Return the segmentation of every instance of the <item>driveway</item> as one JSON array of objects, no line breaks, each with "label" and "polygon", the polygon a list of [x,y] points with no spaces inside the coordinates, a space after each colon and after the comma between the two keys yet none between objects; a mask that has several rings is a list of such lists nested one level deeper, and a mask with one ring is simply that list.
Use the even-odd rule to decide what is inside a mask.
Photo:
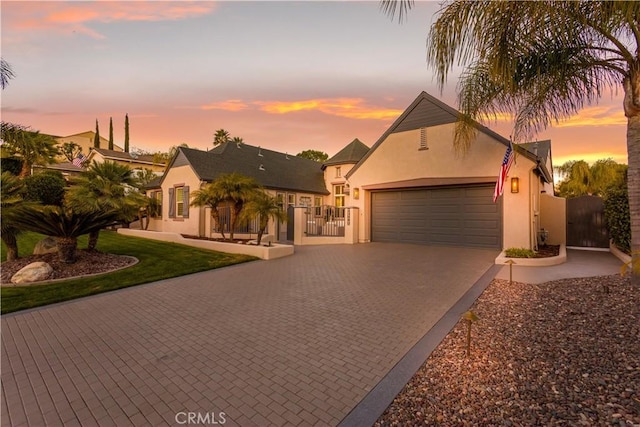
[{"label": "driveway", "polygon": [[295,256],[269,261],[260,261],[186,276],[2,317],[2,425],[136,425],[185,425],[194,423],[249,426],[280,425],[337,425],[476,281],[492,265],[498,251],[476,249],[373,243],[369,244],[296,247]]}]

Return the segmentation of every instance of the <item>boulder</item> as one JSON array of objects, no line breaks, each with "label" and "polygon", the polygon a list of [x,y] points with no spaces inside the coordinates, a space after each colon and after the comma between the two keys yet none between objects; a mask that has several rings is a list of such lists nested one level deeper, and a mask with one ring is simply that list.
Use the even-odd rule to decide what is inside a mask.
[{"label": "boulder", "polygon": [[11,281],[12,283],[17,284],[29,283],[41,281],[48,279],[51,276],[53,269],[48,263],[44,262],[34,262],[24,267],[12,276]]},{"label": "boulder", "polygon": [[41,255],[51,253],[57,253],[58,250],[55,239],[51,237],[46,237],[38,242],[35,246],[33,253],[35,255]]}]

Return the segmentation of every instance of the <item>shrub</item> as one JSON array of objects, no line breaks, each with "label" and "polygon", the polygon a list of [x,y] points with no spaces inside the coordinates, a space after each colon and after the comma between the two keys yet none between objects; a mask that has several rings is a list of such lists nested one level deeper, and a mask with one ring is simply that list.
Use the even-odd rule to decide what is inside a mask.
[{"label": "shrub", "polygon": [[9,172],[13,175],[17,176],[20,174],[22,166],[22,162],[20,159],[13,157],[2,157],[0,160],[0,170],[3,172]]},{"label": "shrub", "polygon": [[509,248],[505,250],[505,253],[506,257],[515,258],[533,258],[536,256],[536,252],[532,250],[523,248]]},{"label": "shrub", "polygon": [[604,199],[604,203],[605,217],[611,238],[617,247],[629,254],[630,254],[631,242],[630,209],[629,208],[628,192],[625,186],[621,186],[616,188],[608,190]]},{"label": "shrub", "polygon": [[38,202],[44,205],[49,205],[62,206],[65,193],[65,181],[61,173],[57,172],[43,172],[25,178],[25,199],[28,200]]}]

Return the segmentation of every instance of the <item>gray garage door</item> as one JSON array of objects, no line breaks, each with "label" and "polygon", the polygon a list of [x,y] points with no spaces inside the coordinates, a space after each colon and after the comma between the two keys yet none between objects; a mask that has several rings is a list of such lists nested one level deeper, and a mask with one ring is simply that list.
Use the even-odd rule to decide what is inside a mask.
[{"label": "gray garage door", "polygon": [[372,192],[372,241],[385,242],[396,242],[495,248],[501,248],[501,231],[502,227],[501,212],[501,197],[495,205],[492,200],[494,186],[453,187]]}]

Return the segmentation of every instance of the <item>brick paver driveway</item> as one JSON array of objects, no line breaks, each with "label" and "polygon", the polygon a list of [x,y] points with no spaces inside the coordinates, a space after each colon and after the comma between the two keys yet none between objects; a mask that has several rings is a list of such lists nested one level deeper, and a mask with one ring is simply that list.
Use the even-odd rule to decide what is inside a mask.
[{"label": "brick paver driveway", "polygon": [[269,261],[260,261],[160,282],[2,317],[2,425],[136,425],[186,425],[189,420],[211,425],[225,421],[225,425],[336,425],[491,265],[497,251],[375,243],[356,245],[297,247],[295,256]]}]

